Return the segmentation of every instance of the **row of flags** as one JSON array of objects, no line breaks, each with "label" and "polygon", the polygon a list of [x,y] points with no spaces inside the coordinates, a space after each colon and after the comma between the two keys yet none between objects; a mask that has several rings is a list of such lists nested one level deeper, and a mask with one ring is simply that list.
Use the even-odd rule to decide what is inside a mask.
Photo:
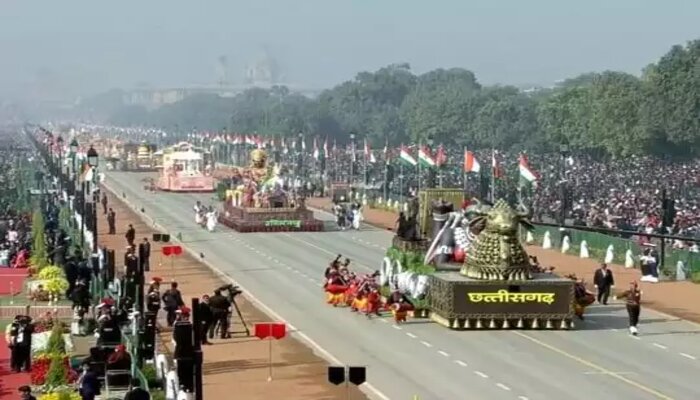
[{"label": "row of flags", "polygon": [[[278,143],[284,153],[296,149],[298,141],[294,139],[278,139],[261,137],[257,135],[243,135],[209,134],[205,133],[200,136],[213,142],[253,146],[260,148],[277,148]],[[400,160],[411,166],[421,166],[427,168],[439,168],[447,163],[447,153],[442,145],[438,146],[437,151],[433,152],[427,145],[409,146],[401,145],[399,149],[399,156]],[[525,154],[520,154],[518,162],[518,168],[521,179],[530,183],[534,183],[539,179],[539,175],[532,169]],[[329,157],[337,152],[337,145],[335,141],[330,149],[327,137],[321,146],[318,139],[313,138],[312,157],[318,161],[322,156]],[[472,152],[465,149],[464,153],[463,168],[465,173],[481,173],[481,164]],[[497,159],[497,152],[492,150],[491,163],[492,175],[496,178],[502,178],[504,173]],[[376,163],[377,159],[366,138],[363,144],[363,153],[365,162]],[[387,143],[383,149],[384,159],[388,162],[390,158],[390,150]],[[347,146],[353,157],[353,161],[357,161],[355,157],[357,152],[354,143]],[[306,141],[300,140],[301,151],[306,151]],[[417,148],[417,152],[413,151]]]}]

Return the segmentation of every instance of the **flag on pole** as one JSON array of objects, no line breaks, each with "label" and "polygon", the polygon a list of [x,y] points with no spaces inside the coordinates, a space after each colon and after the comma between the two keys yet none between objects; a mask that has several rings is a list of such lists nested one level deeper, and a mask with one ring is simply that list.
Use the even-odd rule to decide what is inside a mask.
[{"label": "flag on pole", "polygon": [[328,141],[328,137],[326,137],[324,144],[323,150],[324,156],[324,158],[329,158],[329,150]]},{"label": "flag on pole", "polygon": [[538,174],[530,167],[527,157],[524,153],[521,153],[519,157],[519,171],[521,179],[529,183],[537,182],[538,178]]},{"label": "flag on pole", "polygon": [[447,154],[445,150],[443,144],[439,145],[435,159],[435,160],[437,167],[441,167],[447,163]]},{"label": "flag on pole", "polygon": [[383,150],[383,155],[385,162],[385,163],[389,164],[390,160],[389,153],[388,144],[388,140],[385,141],[385,146]]},{"label": "flag on pole", "polygon": [[366,139],[364,139],[364,152],[365,160],[371,163],[375,163],[376,161],[375,157],[374,156]]},{"label": "flag on pole", "polygon": [[302,136],[301,141],[301,150],[304,151],[306,150],[306,146],[304,138]]},{"label": "flag on pole", "polygon": [[426,146],[420,146],[419,149],[418,153],[419,161],[423,165],[429,167],[435,167],[436,165],[436,161],[434,157],[432,155],[429,148]]},{"label": "flag on pole", "polygon": [[317,140],[318,139],[314,138],[313,143],[313,158],[318,161],[319,159],[320,154],[319,153],[319,149],[317,144]]},{"label": "flag on pole", "polygon": [[465,149],[464,156],[464,173],[478,173],[482,170],[480,164],[472,152]]},{"label": "flag on pole", "polygon": [[503,172],[498,163],[496,156],[496,151],[492,149],[492,177],[495,178],[501,178],[504,176]]},{"label": "flag on pole", "polygon": [[400,159],[409,164],[413,166],[417,166],[417,162],[415,158],[411,155],[409,150],[402,144],[401,146],[400,153]]}]

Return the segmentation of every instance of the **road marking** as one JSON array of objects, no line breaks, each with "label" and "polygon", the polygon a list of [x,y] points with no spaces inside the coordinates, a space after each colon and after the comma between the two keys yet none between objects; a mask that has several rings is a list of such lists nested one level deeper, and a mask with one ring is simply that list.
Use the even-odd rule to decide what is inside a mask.
[{"label": "road marking", "polygon": [[472,372],[475,372],[473,373],[483,378],[487,378],[490,377],[486,374],[480,371],[476,370]]},{"label": "road marking", "polygon": [[[321,247],[315,244],[288,234],[283,235],[291,239],[299,242],[316,249],[326,254],[334,256],[337,254],[329,251]],[[370,267],[363,264],[353,261],[353,265],[358,266],[366,270],[371,271],[376,270]]]},{"label": "road marking", "polygon": [[521,332],[515,331],[511,331],[512,333],[561,355],[577,362],[597,371],[602,372],[616,379],[652,395],[664,400],[673,400],[672,398],[656,390],[639,383],[607,369],[594,363],[572,354],[535,338]]},{"label": "road marking", "polygon": [[663,349],[667,349],[667,346],[662,345],[657,343],[653,343],[652,345],[658,348]]},{"label": "road marking", "polygon": [[467,363],[464,362],[460,360],[455,360],[455,363],[463,367],[467,367],[468,366]]},{"label": "road marking", "polygon": [[445,357],[449,357],[449,354],[441,350],[437,352],[439,353],[439,354]]},{"label": "road marking", "polygon": [[383,323],[387,323],[389,322],[385,319],[380,319],[379,321]]},{"label": "road marking", "polygon": [[521,400],[529,400],[527,397],[523,396],[518,396],[518,399]]},{"label": "road marking", "polygon": [[501,383],[498,383],[495,385],[502,389],[506,391],[510,391],[511,389],[507,386]]},{"label": "road marking", "polygon": [[408,332],[407,331],[406,335],[414,339],[418,337],[412,333]]},{"label": "road marking", "polygon": [[686,353],[681,353],[683,352],[679,353],[681,356],[694,360],[698,359],[694,356]]},{"label": "road marking", "polygon": [[635,340],[641,340],[641,338],[637,336],[633,335],[629,335],[629,337]]},{"label": "road marking", "polygon": [[429,343],[425,341],[421,341],[422,344],[427,347],[432,347],[432,344]]},{"label": "road marking", "polygon": [[392,325],[393,328],[398,330],[402,330],[402,328],[400,326],[396,325]]},{"label": "road marking", "polygon": [[[605,373],[598,371],[588,371],[583,373],[585,374],[583,375],[609,375],[609,373]],[[637,372],[627,371],[616,371],[613,373],[623,375],[635,375],[636,373]]]},{"label": "road marking", "polygon": [[[289,328],[295,335],[314,349],[324,358],[332,364],[341,365],[346,365],[306,334],[300,331],[279,314],[260,300],[250,291],[207,259],[203,259],[202,262],[206,265],[220,278],[238,285],[245,293],[245,296],[253,303],[258,305],[264,313],[276,320],[286,323]],[[365,389],[376,397],[381,400],[392,400],[368,381],[361,386],[361,390]],[[150,217],[142,213],[129,201],[122,200],[137,215],[146,220]],[[198,253],[188,246],[183,246],[188,253],[198,259]],[[115,195],[116,191],[104,181],[103,186]],[[165,227],[158,225],[159,230],[165,232],[169,231]],[[152,220],[155,226],[155,221]]]}]

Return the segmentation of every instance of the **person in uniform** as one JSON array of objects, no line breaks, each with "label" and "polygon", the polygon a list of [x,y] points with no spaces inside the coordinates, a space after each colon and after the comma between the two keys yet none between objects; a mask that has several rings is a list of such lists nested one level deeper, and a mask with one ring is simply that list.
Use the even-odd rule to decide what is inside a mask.
[{"label": "person in uniform", "polygon": [[158,277],[153,277],[150,283],[147,294],[146,308],[148,312],[155,313],[157,319],[157,314],[161,307],[161,298],[159,290],[160,284],[162,279]]},{"label": "person in uniform", "polygon": [[635,336],[638,335],[638,329],[637,327],[641,310],[641,291],[636,281],[630,282],[630,288],[619,297],[626,299],[626,308],[629,320],[629,330],[631,334]]},{"label": "person in uniform", "polygon": [[25,316],[17,316],[16,319],[17,322],[13,322],[10,332],[10,337],[12,346],[11,357],[14,361],[13,370],[17,372],[24,371],[30,371],[31,367],[31,337],[34,327],[31,321],[31,317]]},{"label": "person in uniform", "polygon": [[5,335],[5,340],[10,350],[10,367],[13,372],[20,372],[19,364],[18,359],[17,344],[17,340],[19,335],[20,323],[21,315],[16,315],[11,323],[7,325]]},{"label": "person in uniform", "polygon": [[209,300],[209,306],[211,309],[213,318],[213,322],[209,331],[209,337],[213,338],[215,328],[218,324],[221,339],[225,339],[229,338],[228,314],[232,304],[226,297],[222,295],[220,290],[214,290],[214,295]]}]

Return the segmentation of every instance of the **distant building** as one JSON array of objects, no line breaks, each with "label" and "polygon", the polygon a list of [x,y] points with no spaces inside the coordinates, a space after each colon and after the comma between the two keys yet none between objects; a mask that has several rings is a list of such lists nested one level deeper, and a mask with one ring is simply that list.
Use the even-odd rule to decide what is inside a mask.
[{"label": "distant building", "polygon": [[[193,95],[204,94],[217,95],[223,97],[233,97],[249,89],[258,88],[268,89],[276,85],[259,83],[257,84],[252,84],[221,86],[196,86],[176,88],[140,89],[125,92],[123,99],[124,104],[129,105],[139,105],[151,109],[155,109],[167,104],[175,103]],[[282,84],[278,86],[285,86],[293,93],[297,93],[309,97],[316,97],[323,89],[306,88],[296,85]]]}]

